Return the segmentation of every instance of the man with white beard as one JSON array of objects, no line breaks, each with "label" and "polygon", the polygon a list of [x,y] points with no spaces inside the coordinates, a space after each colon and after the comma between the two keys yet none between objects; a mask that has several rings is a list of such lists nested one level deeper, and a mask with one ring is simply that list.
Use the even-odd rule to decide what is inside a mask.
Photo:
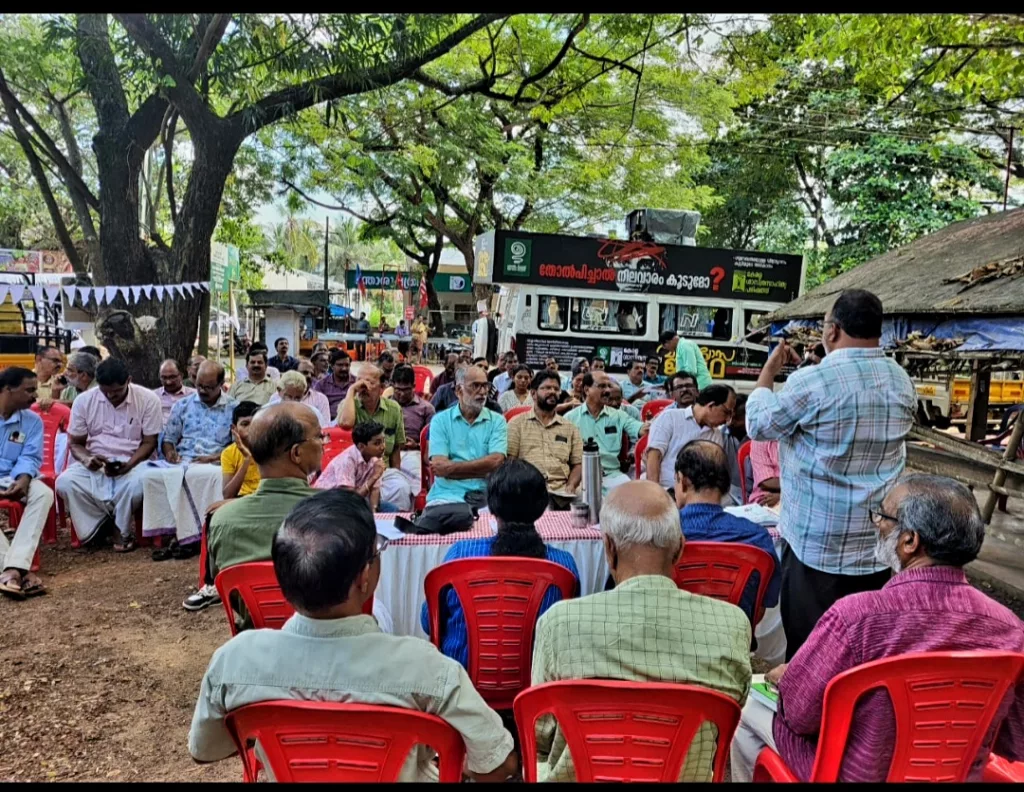
[{"label": "man with white beard", "polygon": [[[1015,614],[971,585],[962,568],[977,556],[984,538],[984,525],[974,495],[961,483],[941,476],[909,475],[902,478],[869,515],[876,533],[874,558],[895,574],[880,590],[852,594],[833,603],[789,663],[774,668],[765,678],[778,686],[778,715],[752,697],[747,701],[731,750],[732,781],[750,781],[757,756],[766,745],[774,749],[800,781],[808,781],[814,764],[826,687],[837,675],[869,662],[914,652],[993,650],[1019,653],[1024,651],[1024,624]],[[885,782],[896,742],[895,718],[887,693],[875,691],[857,703],[839,775],[840,782]],[[969,781],[978,781],[989,750],[1015,762],[1024,759],[1024,688],[1011,688],[999,712],[1006,715],[994,744],[983,746]]]}]

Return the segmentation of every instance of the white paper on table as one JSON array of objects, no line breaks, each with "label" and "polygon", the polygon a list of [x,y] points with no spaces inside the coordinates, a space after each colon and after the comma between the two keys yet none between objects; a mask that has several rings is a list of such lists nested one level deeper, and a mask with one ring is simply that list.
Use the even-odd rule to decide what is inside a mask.
[{"label": "white paper on table", "polygon": [[779,516],[774,512],[759,504],[747,504],[743,505],[725,507],[724,511],[738,517],[744,518],[761,525],[777,525],[779,521]]},{"label": "white paper on table", "polygon": [[386,518],[384,519],[375,519],[377,533],[391,540],[395,540],[403,538],[407,535],[395,526],[394,518]]}]

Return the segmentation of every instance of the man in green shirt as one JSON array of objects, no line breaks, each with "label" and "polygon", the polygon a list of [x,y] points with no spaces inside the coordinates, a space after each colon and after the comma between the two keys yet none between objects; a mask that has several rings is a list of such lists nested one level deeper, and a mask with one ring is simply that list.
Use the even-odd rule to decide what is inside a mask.
[{"label": "man in green shirt", "polygon": [[585,403],[569,411],[565,416],[566,420],[577,426],[584,444],[590,439],[595,440],[599,446],[603,476],[603,493],[607,494],[612,489],[630,480],[621,470],[619,460],[623,442],[622,437],[623,430],[633,442],[648,432],[650,423],[642,423],[621,410],[613,409],[610,405],[612,386],[611,378],[603,371],[587,373],[583,381]]},{"label": "man in green shirt", "polygon": [[350,430],[360,423],[373,421],[384,427],[385,439],[385,459],[389,467],[381,480],[381,503],[390,504],[399,511],[408,511],[412,509],[413,491],[414,482],[401,471],[401,449],[406,443],[406,438],[402,408],[396,401],[382,397],[383,387],[383,371],[375,365],[364,363],[360,369],[357,381],[349,389],[337,412],[337,422],[341,428]]},{"label": "man in green shirt", "polygon": [[302,404],[289,402],[269,406],[255,415],[249,428],[248,443],[253,460],[259,468],[261,481],[257,491],[252,495],[229,502],[215,512],[210,521],[208,536],[209,563],[213,577],[222,569],[246,562],[270,560],[273,536],[285,517],[298,502],[317,492],[307,484],[309,475],[320,468],[323,449],[321,430],[315,413]]},{"label": "man in green shirt", "polygon": [[690,339],[679,337],[678,344],[676,348],[676,371],[691,372],[696,374],[698,389],[702,390],[713,383],[703,354],[698,344]]},{"label": "man in green shirt", "polygon": [[68,384],[60,394],[60,402],[70,406],[79,394],[97,386],[95,376],[97,367],[100,359],[90,353],[78,351],[72,354],[69,358],[66,370],[66,376]]},{"label": "man in green shirt", "polygon": [[276,392],[276,386],[272,379],[267,375],[267,351],[261,347],[248,351],[246,358],[247,379],[235,381],[230,391],[230,396],[238,402],[251,401],[261,406],[265,405]]},{"label": "man in green shirt", "polygon": [[[616,585],[615,589],[554,604],[536,624],[531,681],[533,685],[568,679],[614,679],[638,682],[661,682],[695,685],[725,694],[743,706],[751,684],[750,648],[751,626],[743,611],[734,605],[679,589],[673,581],[674,566],[684,549],[678,509],[656,482],[630,481],[613,491],[601,507],[600,522],[606,558]],[[537,722],[538,781],[575,782],[574,767],[564,739],[553,719],[548,715]],[[691,743],[679,781],[709,782],[714,751],[728,750],[728,745],[718,745],[717,728],[704,722]]]}]

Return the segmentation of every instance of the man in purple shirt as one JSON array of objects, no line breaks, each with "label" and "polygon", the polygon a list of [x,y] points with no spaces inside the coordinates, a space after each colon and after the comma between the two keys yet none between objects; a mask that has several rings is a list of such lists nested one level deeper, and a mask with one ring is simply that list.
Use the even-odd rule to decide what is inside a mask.
[{"label": "man in purple shirt", "polygon": [[332,348],[330,355],[330,373],[313,384],[311,389],[325,395],[328,400],[331,420],[336,421],[338,405],[343,401],[355,379],[350,373],[351,359],[345,351],[338,348]]},{"label": "man in purple shirt", "polygon": [[159,374],[162,386],[154,390],[161,400],[163,420],[165,425],[175,404],[182,399],[196,392],[194,387],[184,386],[182,376],[177,364],[173,359],[167,359],[160,365]]},{"label": "man in purple shirt", "polygon": [[[989,650],[1024,652],[1024,621],[968,583],[962,567],[978,556],[984,537],[984,525],[974,495],[961,483],[939,476],[912,475],[903,477],[869,516],[877,534],[874,557],[896,574],[879,590],[852,594],[837,601],[825,613],[790,662],[772,670],[766,677],[778,685],[779,699],[777,715],[751,697],[748,701],[732,746],[732,781],[750,781],[756,756],[765,745],[774,748],[799,780],[808,781],[814,763],[826,686],[837,675],[868,662],[913,652]],[[896,734],[893,710],[886,691],[875,691],[864,697],[855,709],[839,778],[843,782],[884,782],[892,759]],[[990,750],[1011,761],[1024,761],[1024,685],[1009,691],[967,779],[978,782]]]},{"label": "man in purple shirt", "polygon": [[395,368],[393,375],[393,398],[401,406],[405,428],[406,442],[402,449],[401,458],[401,469],[411,480],[417,493],[420,484],[421,464],[419,440],[423,427],[427,425],[436,413],[432,404],[415,393],[415,372],[410,365],[400,365]]}]

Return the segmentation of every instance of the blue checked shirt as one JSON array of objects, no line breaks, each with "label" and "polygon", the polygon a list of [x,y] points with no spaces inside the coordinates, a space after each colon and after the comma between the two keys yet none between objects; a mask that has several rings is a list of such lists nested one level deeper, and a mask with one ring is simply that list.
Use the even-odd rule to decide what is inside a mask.
[{"label": "blue checked shirt", "polygon": [[912,425],[917,400],[915,388],[906,372],[879,349],[846,348],[830,352],[820,364],[795,371],[778,393],[759,387],[748,397],[746,417],[749,437],[758,441],[778,440],[781,487],[780,533],[804,565],[830,574],[861,575],[884,570],[874,557],[876,533],[869,519],[868,508],[878,505],[904,469],[906,454],[904,440]]},{"label": "blue checked shirt", "polygon": [[[440,616],[441,632],[441,650],[444,655],[457,661],[468,670],[468,635],[464,612],[454,589],[449,587],[442,598],[442,611]],[[444,558],[444,562],[467,558],[477,558],[490,556],[495,536],[485,538],[461,540],[452,545]],[[579,581],[579,573],[573,557],[565,551],[547,545],[546,550],[547,560],[568,568]],[[562,599],[560,588],[551,585],[545,594],[538,612],[538,617]],[[421,612],[421,626],[429,636],[430,629],[427,606],[424,602]]]}]

